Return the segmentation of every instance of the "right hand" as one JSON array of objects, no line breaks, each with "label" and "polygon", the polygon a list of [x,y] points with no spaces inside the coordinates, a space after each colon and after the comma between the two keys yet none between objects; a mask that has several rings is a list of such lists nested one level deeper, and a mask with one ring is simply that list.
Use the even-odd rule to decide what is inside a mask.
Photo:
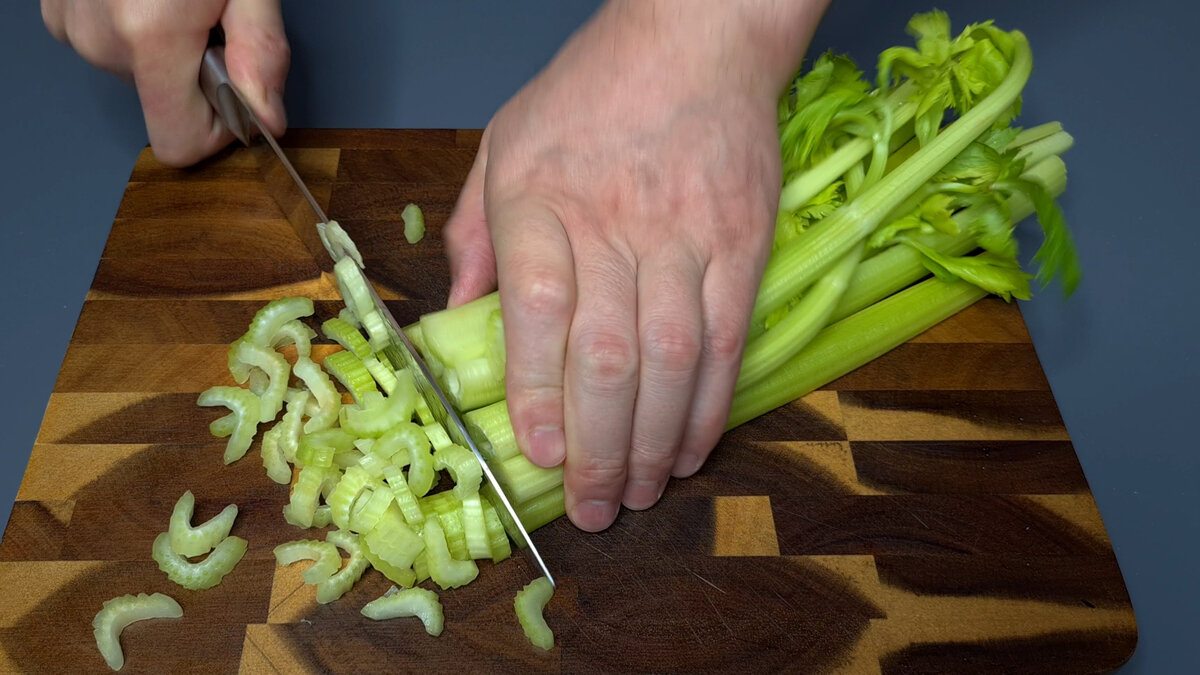
[{"label": "right hand", "polygon": [[270,132],[278,137],[287,128],[282,96],[290,59],[279,0],[41,0],[43,21],[55,38],[71,46],[88,62],[135,84],[140,99],[151,146],[159,161],[170,166],[188,166],[220,150],[234,139],[216,116],[199,86],[200,67],[211,29],[220,23],[226,36],[225,55],[230,78]]}]

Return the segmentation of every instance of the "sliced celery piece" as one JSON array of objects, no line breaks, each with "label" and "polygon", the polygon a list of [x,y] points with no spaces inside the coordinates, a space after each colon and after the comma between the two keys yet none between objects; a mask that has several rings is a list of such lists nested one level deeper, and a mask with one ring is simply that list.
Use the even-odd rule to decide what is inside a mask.
[{"label": "sliced celery piece", "polygon": [[355,262],[360,268],[365,266],[361,254],[352,240],[337,221],[331,220],[324,223],[317,223],[316,228],[320,238],[331,258],[336,261],[347,257]]},{"label": "sliced celery piece", "polygon": [[421,427],[435,450],[441,449],[454,443],[442,425],[435,421]]},{"label": "sliced celery piece", "polygon": [[436,593],[427,589],[419,588],[410,588],[375,599],[364,606],[361,611],[364,616],[374,620],[381,620],[404,617],[416,617],[420,619],[429,635],[437,636],[442,633],[444,625],[444,614]]},{"label": "sliced celery piece", "polygon": [[466,539],[466,531],[463,519],[462,503],[455,497],[451,491],[447,491],[431,495],[421,500],[422,509],[427,518],[436,516],[440,519],[440,523],[451,557],[457,560],[468,560],[472,559],[467,548]]},{"label": "sliced celery piece", "polygon": [[397,467],[408,467],[408,480],[412,493],[416,496],[424,496],[432,487],[435,477],[434,460],[430,450],[429,439],[421,428],[410,422],[403,422],[392,427],[376,441],[372,451],[389,458]]},{"label": "sliced celery piece", "polygon": [[280,439],[284,429],[281,423],[275,425],[263,435],[261,449],[261,457],[268,477],[277,484],[286,485],[290,483],[292,475],[292,471],[286,459],[280,446]]},{"label": "sliced celery piece", "polygon": [[284,357],[270,348],[244,341],[239,344],[235,355],[238,360],[253,366],[266,373],[269,378],[268,385],[261,395],[259,422],[268,422],[274,419],[282,407],[290,373],[290,366]]},{"label": "sliced celery piece", "polygon": [[341,396],[337,391],[329,377],[318,365],[310,359],[305,357],[299,357],[293,367],[293,372],[306,386],[312,394],[319,407],[318,413],[311,416],[304,426],[304,432],[309,433],[331,427],[338,420],[338,416],[341,406]]},{"label": "sliced celery piece", "polygon": [[412,587],[416,581],[416,573],[410,568],[400,568],[391,564],[376,554],[360,534],[361,551],[368,561],[371,567],[378,571],[391,581],[399,586],[406,588]]},{"label": "sliced celery piece", "polygon": [[499,562],[511,556],[511,547],[508,536],[493,504],[489,499],[483,498],[482,504],[485,521],[485,525],[489,542],[490,557],[495,562]]},{"label": "sliced celery piece", "polygon": [[255,315],[244,338],[247,342],[262,347],[269,347],[272,340],[287,322],[312,315],[314,311],[314,306],[311,299],[304,297],[292,297],[273,300],[258,311]]},{"label": "sliced celery piece", "polygon": [[384,468],[384,480],[392,491],[395,501],[408,525],[417,526],[423,522],[424,516],[419,504],[400,468],[392,464],[387,464]]},{"label": "sliced celery piece", "polygon": [[389,508],[378,520],[374,527],[363,534],[363,542],[378,556],[397,568],[406,568],[411,567],[415,558],[423,550],[425,545],[421,536],[417,535],[407,524],[397,508]]},{"label": "sliced celery piece", "polygon": [[376,453],[366,452],[358,462],[358,466],[362,467],[373,479],[382,479],[385,474],[385,469],[391,466],[390,462]]},{"label": "sliced celery piece", "polygon": [[342,318],[336,317],[326,320],[322,325],[322,334],[327,338],[332,340],[360,359],[370,356],[372,352],[367,340],[354,325]]},{"label": "sliced celery piece", "polygon": [[378,392],[374,379],[360,359],[349,351],[338,351],[327,356],[322,364],[327,373],[336,380],[354,397],[355,401],[361,404],[365,395],[369,392]]},{"label": "sliced celery piece", "polygon": [[393,427],[408,421],[412,415],[415,396],[405,395],[399,389],[395,395],[387,397],[376,391],[369,391],[364,394],[359,404],[343,407],[341,413],[341,425],[343,429],[357,437],[380,437]]},{"label": "sliced celery piece", "polygon": [[338,314],[338,318],[346,322],[357,329],[357,328],[361,328],[361,322],[350,307],[343,307]]},{"label": "sliced celery piece", "polygon": [[465,540],[469,557],[473,559],[492,558],[491,548],[482,501],[478,493],[474,493],[462,499],[462,517],[465,533]]},{"label": "sliced celery piece", "polygon": [[469,450],[461,446],[453,444],[437,450],[434,454],[434,467],[438,470],[445,469],[450,473],[455,483],[453,491],[458,500],[464,500],[467,496],[478,493],[482,478],[482,469],[476,456]]},{"label": "sliced celery piece", "polygon": [[302,577],[305,582],[314,585],[330,577],[341,568],[342,560],[337,548],[333,543],[327,541],[313,540],[298,540],[284,543],[276,547],[273,551],[278,565],[285,567],[302,560],[311,560],[315,563],[303,571]]},{"label": "sliced celery piece", "polygon": [[463,421],[481,453],[489,461],[503,461],[520,453],[512,427],[506,400],[502,400],[490,405],[463,414]]},{"label": "sliced celery piece", "polygon": [[478,568],[473,560],[456,560],[452,558],[447,547],[447,542],[440,523],[439,517],[435,515],[426,519],[422,534],[430,578],[443,589],[455,588],[471,582],[478,574]]},{"label": "sliced celery piece", "polygon": [[539,577],[527,585],[515,595],[514,604],[515,612],[525,634],[532,644],[544,650],[550,650],[553,646],[553,633],[547,624],[543,615],[544,609],[553,595],[553,587],[547,577]]},{"label": "sliced celery piece", "polygon": [[237,413],[230,413],[211,422],[209,426],[210,433],[215,437],[220,438],[224,438],[229,436],[235,431],[237,423],[238,417]]},{"label": "sliced celery piece", "polygon": [[294,345],[298,356],[311,357],[311,341],[318,334],[300,320],[291,320],[280,326],[270,341],[270,346],[275,349],[287,345]]},{"label": "sliced celery piece", "polygon": [[410,203],[402,210],[401,217],[404,223],[404,235],[409,244],[415,244],[423,238],[425,233],[425,222],[423,214],[420,208],[416,204]]},{"label": "sliced celery piece", "polygon": [[216,516],[196,527],[191,526],[195,501],[193,493],[189,490],[185,492],[177,502],[170,517],[168,530],[170,550],[177,554],[191,557],[205,554],[212,550],[217,544],[228,536],[238,513],[238,507],[233,504],[228,505]]},{"label": "sliced celery piece", "polygon": [[229,464],[243,457],[251,444],[260,419],[260,399],[251,392],[240,387],[222,386],[215,386],[199,394],[197,404],[204,407],[225,406],[238,416],[234,431],[228,440],[224,454],[224,463]]},{"label": "sliced celery piece", "polygon": [[357,537],[348,532],[340,530],[327,533],[327,540],[350,554],[348,562],[337,572],[327,579],[323,580],[317,584],[317,601],[322,604],[327,604],[336,600],[350,590],[366,570],[369,563],[367,559],[363,554]]},{"label": "sliced celery piece", "polygon": [[303,423],[304,411],[312,394],[306,390],[297,393],[293,398],[288,401],[285,414],[277,426],[280,427],[279,445],[285,461],[295,463],[299,444],[303,431]]},{"label": "sliced celery piece", "polygon": [[421,583],[430,579],[428,561],[424,550],[414,559],[413,566],[413,570],[416,576],[416,583]]},{"label": "sliced celery piece", "polygon": [[351,466],[355,466],[360,464],[363,454],[355,448],[348,451],[336,453],[333,458],[334,464],[341,469],[345,469]]},{"label": "sliced celery piece", "polygon": [[370,496],[360,498],[354,508],[351,516],[349,529],[354,532],[361,533],[372,530],[383,516],[385,511],[394,503],[394,497],[392,491],[377,484]]},{"label": "sliced celery piece", "polygon": [[159,569],[165,573],[171,581],[190,590],[201,590],[217,586],[224,577],[230,573],[246,552],[247,544],[245,539],[233,536],[223,539],[202,562],[191,563],[184,557],[173,552],[170,547],[170,534],[165,532],[156,537],[153,547],[153,558],[158,564]]},{"label": "sliced celery piece", "polygon": [[390,343],[390,337],[387,330],[387,325],[382,315],[378,310],[373,309],[363,317],[363,326],[369,336],[369,343],[373,351],[379,352],[386,348]]},{"label": "sliced celery piece", "polygon": [[421,424],[426,426],[436,424],[436,420],[423,396],[418,396],[416,403],[416,414]]},{"label": "sliced celery piece", "polygon": [[290,524],[306,529],[314,526],[314,517],[320,495],[320,489],[327,475],[327,469],[313,466],[303,466],[292,489],[289,503],[284,507],[283,512],[286,521]]},{"label": "sliced celery piece", "polygon": [[362,357],[362,362],[364,366],[378,384],[381,389],[389,396],[394,395],[399,384],[399,380],[395,370],[385,363],[374,356]]},{"label": "sliced celery piece", "polygon": [[94,638],[101,655],[109,667],[115,671],[122,670],[124,663],[124,657],[120,642],[120,636],[126,626],[138,621],[159,618],[179,618],[183,616],[182,608],[172,597],[159,593],[150,594],[141,593],[137,595],[124,595],[105,601],[102,608],[93,619]]},{"label": "sliced celery piece", "polygon": [[366,471],[356,466],[347,469],[343,474],[327,500],[330,506],[333,523],[341,529],[349,529],[353,505],[365,492],[372,489],[374,482]]},{"label": "sliced celery piece", "polygon": [[312,527],[319,528],[323,528],[332,524],[331,508],[327,505],[320,505],[315,508],[312,521]]}]

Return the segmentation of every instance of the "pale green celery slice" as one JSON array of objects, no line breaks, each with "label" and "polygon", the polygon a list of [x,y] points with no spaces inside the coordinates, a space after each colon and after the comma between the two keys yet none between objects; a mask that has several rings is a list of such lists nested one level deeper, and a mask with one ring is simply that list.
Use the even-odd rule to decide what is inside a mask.
[{"label": "pale green celery slice", "polygon": [[327,604],[336,600],[349,591],[367,569],[369,562],[359,547],[356,547],[345,566],[329,578],[317,583],[317,601],[322,604]]},{"label": "pale green celery slice", "polygon": [[373,600],[363,607],[361,611],[364,616],[374,620],[381,620],[404,617],[416,617],[421,620],[427,633],[432,636],[438,636],[442,633],[444,625],[444,614],[436,593],[427,589],[419,588],[409,588]]},{"label": "pale green celery slice", "polygon": [[451,475],[455,483],[453,491],[458,500],[464,500],[467,496],[478,493],[482,478],[482,470],[479,461],[473,453],[461,446],[453,444],[437,450],[434,454],[434,467],[439,470],[446,469]]},{"label": "pale green celery slice", "polygon": [[486,356],[461,362],[446,371],[443,376],[446,393],[457,410],[471,410],[494,403],[503,399],[505,395],[505,379],[504,370],[494,371],[490,360]]},{"label": "pale green celery slice", "polygon": [[416,576],[416,583],[422,583],[430,578],[427,558],[425,552],[423,551],[414,559],[413,566],[413,570]]},{"label": "pale green celery slice", "polygon": [[361,254],[352,240],[338,222],[333,220],[323,223],[318,223],[316,226],[320,239],[333,260],[339,260],[347,257],[355,262],[360,267],[365,267]]},{"label": "pale green celery slice", "polygon": [[303,423],[304,411],[312,395],[306,390],[300,392],[292,399],[288,401],[285,414],[277,426],[280,428],[279,445],[285,461],[295,463],[299,444],[303,431]]},{"label": "pale green celery slice", "polygon": [[482,501],[476,492],[462,499],[462,516],[465,532],[465,539],[469,557],[473,559],[491,558],[492,554]]},{"label": "pale green celery slice", "polygon": [[304,432],[309,433],[331,427],[338,420],[338,416],[341,406],[341,396],[337,391],[329,377],[318,365],[310,359],[300,356],[293,367],[293,372],[306,386],[312,394],[319,406],[318,413],[311,416],[304,426]]},{"label": "pale green celery slice", "polygon": [[[559,486],[525,502],[514,503],[514,508],[527,532],[534,531],[565,514],[563,486]],[[491,503],[497,516],[514,543],[520,548],[524,548],[524,540],[514,521],[500,503],[492,485],[486,483],[481,489],[481,495]]]},{"label": "pale green celery slice", "polygon": [[400,468],[391,463],[384,466],[384,480],[390,488],[396,503],[407,523],[414,526],[420,525],[424,519],[424,515],[417,500]]},{"label": "pale green celery slice", "polygon": [[421,424],[426,426],[437,423],[437,422],[423,396],[418,396],[416,403],[416,414]]},{"label": "pale green celery slice", "polygon": [[426,495],[433,485],[435,477],[434,461],[430,449],[429,439],[421,428],[410,422],[402,422],[392,427],[382,436],[377,441],[373,447],[373,451],[390,459],[392,463],[399,467],[408,467],[408,480],[412,493],[418,497]]},{"label": "pale green celery slice", "polygon": [[249,365],[239,360],[236,355],[240,344],[246,340],[246,336],[244,335],[231,343],[227,351],[227,365],[230,372],[236,383],[240,385],[246,384],[251,375],[252,369]]},{"label": "pale green celery slice", "polygon": [[356,449],[349,450],[351,451],[336,453],[333,457],[333,464],[340,468],[345,469],[354,466],[360,465],[362,457],[365,455]]},{"label": "pale green celery slice", "polygon": [[361,552],[368,561],[371,567],[378,571],[395,584],[405,588],[412,587],[416,581],[416,573],[410,568],[400,568],[392,565],[372,551],[362,535],[360,535]]},{"label": "pale green celery slice", "polygon": [[314,306],[311,299],[304,297],[292,297],[273,300],[258,311],[252,320],[248,330],[243,339],[255,345],[262,347],[267,347],[271,344],[271,340],[285,323],[312,315],[314,311]]},{"label": "pale green celery slice", "polygon": [[333,460],[336,450],[332,446],[307,443],[302,439],[297,455],[296,460],[297,465],[304,467],[308,467],[329,468],[333,466]]},{"label": "pale green celery slice", "polygon": [[356,402],[361,404],[366,394],[371,392],[378,393],[374,379],[360,359],[349,351],[338,351],[327,356],[323,362],[323,366],[327,373],[340,383],[354,398]]},{"label": "pale green celery slice", "polygon": [[512,427],[506,400],[502,400],[487,406],[463,414],[463,421],[481,453],[490,461],[503,461],[520,453]]},{"label": "pale green celery slice", "polygon": [[323,528],[332,524],[331,508],[327,505],[319,505],[314,511],[312,526],[316,528]]},{"label": "pale green celery slice", "polygon": [[437,515],[427,518],[422,533],[430,577],[436,584],[444,589],[460,587],[474,580],[478,573],[478,568],[473,560],[456,560],[451,557],[439,518]]},{"label": "pale green celery slice", "polygon": [[553,595],[553,587],[547,577],[539,577],[527,585],[515,596],[514,607],[519,622],[526,636],[532,644],[544,650],[550,650],[553,646],[554,636],[543,615],[544,609]]},{"label": "pale green celery slice", "polygon": [[238,514],[238,507],[233,504],[228,505],[216,516],[196,527],[191,526],[195,501],[193,493],[188,489],[177,502],[170,517],[168,530],[170,550],[180,555],[192,557],[205,554],[212,550],[217,544],[228,536]]},{"label": "pale green celery slice", "polygon": [[387,325],[381,313],[377,310],[373,309],[363,317],[363,327],[367,331],[369,338],[369,343],[373,351],[379,352],[386,348],[390,343],[390,336],[387,329]]},{"label": "pale green celery slice", "polygon": [[409,244],[415,244],[421,240],[425,233],[425,222],[423,214],[420,208],[416,204],[410,203],[402,210],[401,217],[404,223],[404,235]]},{"label": "pale green celery slice", "polygon": [[269,378],[269,384],[261,394],[260,413],[259,422],[267,422],[273,420],[282,407],[287,388],[290,372],[289,364],[284,357],[270,348],[244,341],[239,344],[236,354],[236,358],[265,372]]},{"label": "pale green celery slice", "polygon": [[334,270],[340,293],[347,306],[359,320],[372,338],[376,337],[367,323],[367,316],[372,313],[377,313],[373,303],[366,279],[358,265],[351,258],[344,258],[335,263]]},{"label": "pale green celery slice", "polygon": [[170,547],[170,535],[165,532],[156,537],[153,547],[153,558],[158,564],[159,569],[165,573],[171,581],[190,590],[201,590],[217,586],[224,577],[230,573],[245,554],[247,547],[247,540],[234,536],[230,536],[222,540],[202,562],[191,563],[184,557],[173,552]]},{"label": "pale green celery slice", "polygon": [[261,449],[261,456],[268,478],[277,484],[286,485],[291,482],[292,470],[287,461],[280,445],[280,439],[284,429],[281,423],[275,425],[263,435]]},{"label": "pale green celery slice", "polygon": [[413,531],[407,524],[397,508],[388,508],[371,530],[363,533],[362,541],[371,549],[373,553],[394,567],[403,569],[411,567],[415,558],[425,547],[422,537]]},{"label": "pale green celery slice", "polygon": [[493,293],[457,307],[423,315],[420,320],[421,331],[426,351],[444,366],[454,367],[469,360],[487,356],[487,342],[481,338],[486,335],[488,322],[492,312],[500,309],[499,293]]},{"label": "pale green celery slice", "polygon": [[362,363],[382,390],[389,396],[395,394],[399,385],[399,381],[396,371],[382,361],[374,356],[362,357]]},{"label": "pale green celery slice", "polygon": [[251,444],[260,420],[260,399],[251,392],[240,387],[222,386],[215,386],[199,394],[197,404],[204,407],[225,406],[238,416],[234,431],[228,440],[224,454],[224,463],[229,464],[244,456]]},{"label": "pale green celery slice", "polygon": [[287,523],[306,529],[314,526],[314,518],[320,496],[320,490],[327,474],[327,469],[313,466],[303,466],[292,489],[289,503],[283,508],[283,514]]},{"label": "pale green celery slice", "polygon": [[357,466],[352,466],[345,471],[329,496],[326,501],[330,505],[333,522],[336,526],[343,529],[349,529],[352,510],[355,503],[365,491],[371,490],[374,482],[366,471]]},{"label": "pale green celery slice", "polygon": [[183,616],[182,608],[172,597],[159,593],[150,594],[140,593],[136,595],[124,595],[105,601],[102,608],[93,619],[94,636],[98,649],[108,666],[115,671],[122,670],[124,663],[124,657],[120,642],[120,636],[126,626],[138,621],[159,618],[179,618]]},{"label": "pale green celery slice", "polygon": [[371,355],[371,350],[367,340],[354,325],[339,316],[325,321],[322,325],[322,334],[327,338],[337,343],[349,352],[360,358],[365,358]]},{"label": "pale green celery slice", "polygon": [[220,438],[224,438],[230,436],[236,428],[238,417],[237,413],[232,412],[211,422],[209,426],[210,433],[215,437]]},{"label": "pale green celery slice", "polygon": [[371,452],[366,452],[356,464],[361,467],[374,479],[380,479],[385,475],[385,471],[387,467],[391,466],[390,462],[379,455]]},{"label": "pale green celery slice", "polygon": [[354,440],[354,447],[364,454],[371,453],[376,439],[370,438],[359,438]]},{"label": "pale green celery slice", "polygon": [[385,511],[394,503],[394,497],[390,489],[385,489],[382,485],[376,485],[369,497],[365,496],[359,499],[352,512],[349,529],[354,532],[362,533],[373,529],[383,516]]},{"label": "pale green celery slice", "polygon": [[[270,386],[271,382],[270,376],[263,371],[257,368],[252,368],[249,373],[248,381],[246,386],[252,393],[261,398]],[[238,343],[239,351],[243,343]]]},{"label": "pale green celery slice", "polygon": [[294,345],[298,356],[311,357],[311,340],[317,336],[316,332],[302,322],[297,319],[286,322],[280,327],[270,341],[270,346],[275,349],[287,345]]},{"label": "pale green celery slice", "polygon": [[482,504],[486,530],[489,542],[490,557],[495,562],[499,562],[511,556],[511,546],[503,524],[492,502],[484,497]]},{"label": "pale green celery slice", "polygon": [[278,565],[285,567],[302,560],[311,560],[315,563],[303,571],[302,577],[305,582],[314,585],[330,577],[341,568],[342,560],[337,548],[333,543],[327,541],[313,540],[297,540],[281,544],[274,549],[274,554]]},{"label": "pale green celery slice", "polygon": [[434,421],[421,427],[435,450],[454,444],[452,440],[449,436],[445,429],[440,423]]},{"label": "pale green celery slice", "polygon": [[361,321],[350,307],[343,307],[338,314],[338,318],[346,322],[357,329],[357,328],[361,328]]},{"label": "pale green celery slice", "polygon": [[415,396],[408,396],[398,391],[396,395],[385,397],[377,391],[368,391],[363,396],[359,404],[343,406],[340,417],[341,425],[344,430],[357,437],[381,437],[392,427],[406,422],[411,418]]},{"label": "pale green celery slice", "polygon": [[466,532],[463,520],[462,504],[451,491],[446,491],[427,496],[421,500],[421,506],[427,518],[437,516],[450,553],[451,557],[457,560],[468,560],[472,559],[469,553],[466,542]]}]

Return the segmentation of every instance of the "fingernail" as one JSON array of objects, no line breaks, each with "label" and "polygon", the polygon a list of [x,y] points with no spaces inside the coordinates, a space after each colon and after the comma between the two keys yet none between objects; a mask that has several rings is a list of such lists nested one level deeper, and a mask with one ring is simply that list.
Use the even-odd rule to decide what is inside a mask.
[{"label": "fingernail", "polygon": [[637,479],[627,484],[622,503],[627,507],[634,510],[641,510],[649,508],[659,501],[665,487],[665,482],[661,481],[642,479]]},{"label": "fingernail", "polygon": [[602,500],[585,500],[574,505],[571,511],[571,520],[581,529],[592,532],[603,530],[613,523],[616,517],[616,503]]},{"label": "fingernail", "polygon": [[693,454],[680,454],[676,461],[675,467],[672,471],[672,476],[678,478],[685,478],[689,477],[698,471],[702,463],[701,457]]},{"label": "fingernail", "polygon": [[552,426],[536,427],[528,436],[528,458],[535,464],[544,468],[549,468],[561,464],[565,456],[565,443],[563,431],[560,427]]}]

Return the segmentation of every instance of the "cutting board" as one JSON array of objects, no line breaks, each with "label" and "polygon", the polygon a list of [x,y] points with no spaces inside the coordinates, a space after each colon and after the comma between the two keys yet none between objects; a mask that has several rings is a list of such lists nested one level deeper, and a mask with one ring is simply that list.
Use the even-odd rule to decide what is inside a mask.
[{"label": "cutting board", "polygon": [[[416,620],[368,621],[358,611],[390,585],[373,570],[336,604],[319,605],[297,568],[276,568],[271,549],[283,541],[314,536],[285,524],[280,514],[289,489],[267,480],[256,448],[231,467],[221,463],[223,442],[209,436],[206,424],[220,413],[194,405],[198,391],[230,381],[224,352],[266,300],[300,293],[316,299],[318,320],[337,312],[337,291],[274,200],[246,150],[232,150],[192,170],[168,170],[143,151],[135,165],[54,389],[0,549],[0,671],[103,672],[90,621],[106,599],[126,593],[163,592],[179,600],[185,617],[134,624],[123,635],[127,672],[334,672],[442,670],[937,672],[1099,673],[1122,665],[1136,645],[1135,616],[1109,539],[1017,307],[989,298],[835,383],[729,433],[697,477],[671,483],[659,505],[642,513],[623,512],[612,529],[589,536],[560,520],[534,534],[560,583],[546,617],[556,635],[556,648],[544,653],[527,644],[512,612],[512,596],[533,574],[524,557],[483,565],[471,586],[443,594],[446,633],[431,639]],[[300,131],[289,132],[285,144],[316,193],[364,250],[371,277],[402,323],[443,305],[449,280],[440,235],[481,137],[470,131]],[[249,553],[218,588],[194,593],[172,585],[150,559],[151,543],[185,489],[196,493],[198,522],[232,502],[242,509],[233,532],[249,540]],[[409,201],[423,206],[430,232],[417,246],[404,243],[399,213]]]}]

